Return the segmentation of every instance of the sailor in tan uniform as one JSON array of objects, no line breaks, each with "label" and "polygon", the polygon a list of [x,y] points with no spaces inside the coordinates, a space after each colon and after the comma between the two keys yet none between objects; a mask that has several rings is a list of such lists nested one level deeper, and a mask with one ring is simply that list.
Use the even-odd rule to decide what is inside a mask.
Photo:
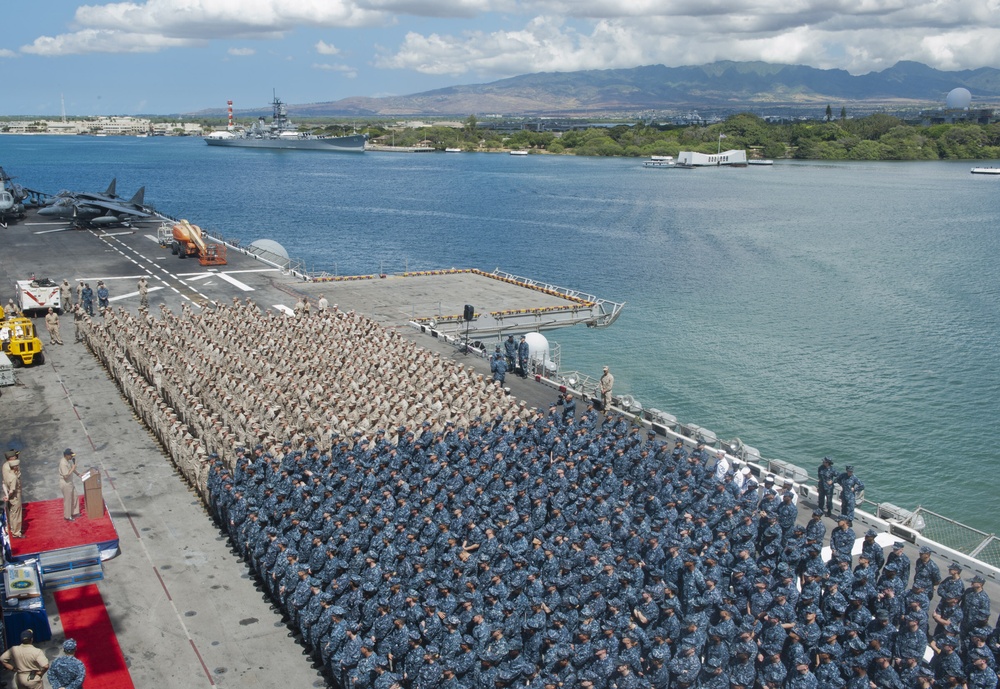
[{"label": "sailor in tan uniform", "polygon": [[61,307],[64,313],[72,309],[73,305],[72,292],[72,288],[67,279],[64,278],[60,286]]},{"label": "sailor in tan uniform", "polygon": [[80,515],[80,509],[76,494],[76,490],[73,478],[74,475],[79,476],[75,455],[71,449],[66,448],[59,463],[60,487],[64,504],[64,519],[71,522]]},{"label": "sailor in tan uniform", "polygon": [[19,457],[15,455],[7,460],[7,470],[3,472],[3,497],[7,510],[7,522],[11,538],[21,538],[22,521],[21,482],[19,463]]},{"label": "sailor in tan uniform", "polygon": [[21,633],[21,645],[11,647],[0,656],[0,663],[7,669],[15,673],[14,684],[15,689],[40,689],[44,686],[42,678],[49,668],[49,663],[43,651],[33,646],[33,630],[27,629]]},{"label": "sailor in tan uniform", "polygon": [[59,328],[60,326],[59,317],[52,308],[49,308],[45,318],[45,325],[50,338],[50,344],[57,344],[62,345],[63,343],[60,336]]}]

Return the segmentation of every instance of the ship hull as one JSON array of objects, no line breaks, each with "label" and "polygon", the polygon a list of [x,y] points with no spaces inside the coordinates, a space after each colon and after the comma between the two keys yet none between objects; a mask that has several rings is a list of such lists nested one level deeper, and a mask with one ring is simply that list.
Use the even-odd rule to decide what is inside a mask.
[{"label": "ship hull", "polygon": [[233,138],[205,138],[205,142],[210,146],[255,148],[285,150],[312,150],[351,153],[364,153],[366,137],[360,134],[342,137],[299,139]]}]

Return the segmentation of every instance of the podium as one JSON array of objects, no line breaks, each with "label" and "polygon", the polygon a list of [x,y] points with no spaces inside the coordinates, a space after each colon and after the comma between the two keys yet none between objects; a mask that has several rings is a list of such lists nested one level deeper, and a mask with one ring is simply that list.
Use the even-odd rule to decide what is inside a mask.
[{"label": "podium", "polygon": [[100,473],[98,468],[91,468],[83,477],[86,516],[90,519],[99,519],[103,517],[104,513],[104,505]]}]

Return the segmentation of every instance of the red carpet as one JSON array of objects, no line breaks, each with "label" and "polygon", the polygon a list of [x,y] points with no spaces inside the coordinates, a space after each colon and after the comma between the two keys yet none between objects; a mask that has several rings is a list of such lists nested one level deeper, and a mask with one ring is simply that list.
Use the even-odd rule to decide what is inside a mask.
[{"label": "red carpet", "polygon": [[83,689],[135,689],[99,590],[95,584],[54,593],[66,639],[73,638],[79,643],[76,655],[84,664],[87,670]]},{"label": "red carpet", "polygon": [[101,519],[90,519],[84,514],[81,496],[81,515],[71,522],[64,521],[63,512],[63,500],[58,499],[25,503],[23,507],[23,518],[22,531],[24,538],[10,540],[12,557],[16,559],[27,555],[84,545],[105,543],[118,540],[118,536],[107,509]]}]

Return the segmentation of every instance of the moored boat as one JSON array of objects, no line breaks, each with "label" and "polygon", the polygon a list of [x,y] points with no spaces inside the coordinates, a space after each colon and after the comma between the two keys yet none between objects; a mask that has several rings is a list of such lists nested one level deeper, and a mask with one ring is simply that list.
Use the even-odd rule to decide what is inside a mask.
[{"label": "moored boat", "polygon": [[665,155],[652,155],[649,160],[643,162],[643,166],[649,168],[671,168],[675,167],[675,160],[673,156]]},{"label": "moored boat", "polygon": [[974,167],[970,170],[972,174],[995,175],[1000,175],[1000,168],[992,167]]}]

